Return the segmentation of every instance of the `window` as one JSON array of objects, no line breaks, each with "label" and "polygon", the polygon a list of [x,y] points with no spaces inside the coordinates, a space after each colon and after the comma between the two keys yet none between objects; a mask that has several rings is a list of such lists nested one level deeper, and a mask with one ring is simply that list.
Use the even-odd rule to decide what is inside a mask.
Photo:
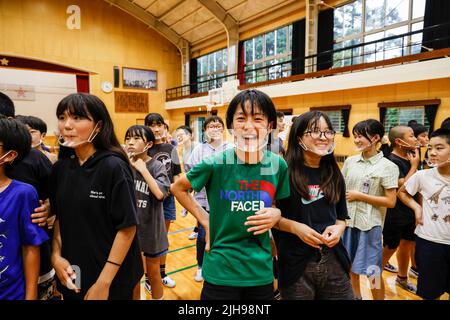
[{"label": "window", "polygon": [[425,115],[425,111],[423,106],[418,107],[412,107],[390,108],[386,108],[386,114],[385,119],[383,124],[385,127],[385,132],[388,133],[392,127],[400,125],[407,125],[410,120],[415,120],[419,123],[425,125],[429,130],[430,126],[429,121]]},{"label": "window", "polygon": [[216,78],[227,75],[227,48],[224,49],[219,50],[197,58],[197,72],[198,92],[206,92],[212,89],[220,88],[225,80],[225,78],[217,79]]},{"label": "window", "polygon": [[[334,49],[344,48],[349,46],[381,39],[392,36],[419,30],[423,29],[423,19],[425,8],[425,0],[357,0],[342,6],[334,10]],[[366,62],[372,62],[421,52],[422,33],[418,33],[413,35],[377,43],[357,48],[336,52],[333,57],[333,67],[339,67],[346,66]]]},{"label": "window", "polygon": [[[245,71],[261,68],[261,69],[246,73],[245,78],[246,83],[252,83],[259,82],[290,76],[291,74],[291,63],[283,63],[291,60],[292,46],[292,24],[255,37],[245,41],[244,43],[245,53]],[[264,68],[271,65],[273,67]]]},{"label": "window", "polygon": [[342,116],[342,112],[339,110],[335,110],[337,111],[321,111],[324,113],[329,117],[332,124],[334,130],[338,133],[343,133],[345,125]]},{"label": "window", "polygon": [[343,134],[344,137],[349,137],[349,133],[348,124],[350,113],[351,105],[338,105],[334,106],[329,106],[311,107],[310,110],[317,110],[327,115],[331,122],[333,129],[338,133]]}]

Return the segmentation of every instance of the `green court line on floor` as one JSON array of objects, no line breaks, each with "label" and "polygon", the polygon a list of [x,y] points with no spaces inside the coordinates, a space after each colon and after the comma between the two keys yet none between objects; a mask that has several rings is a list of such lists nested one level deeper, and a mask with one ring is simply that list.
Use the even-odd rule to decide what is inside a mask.
[{"label": "green court line on floor", "polygon": [[188,227],[190,228],[186,228],[174,231],[168,232],[168,235],[176,234],[182,232],[190,230],[192,230],[195,228],[193,227]]},{"label": "green court line on floor", "polygon": [[[190,269],[197,266],[197,264],[195,264],[193,265],[184,267],[167,273],[167,275],[171,275],[182,271]],[[144,284],[145,283],[145,279],[140,281],[140,284]]]},{"label": "green court line on floor", "polygon": [[195,264],[193,265],[181,268],[177,270],[169,272],[166,274],[169,275],[174,274],[185,270],[190,269],[197,266],[197,264]]},{"label": "green court line on floor", "polygon": [[197,246],[195,245],[197,244],[193,244],[191,245],[190,245],[176,249],[170,251],[167,253],[171,253],[182,250],[193,247]]}]

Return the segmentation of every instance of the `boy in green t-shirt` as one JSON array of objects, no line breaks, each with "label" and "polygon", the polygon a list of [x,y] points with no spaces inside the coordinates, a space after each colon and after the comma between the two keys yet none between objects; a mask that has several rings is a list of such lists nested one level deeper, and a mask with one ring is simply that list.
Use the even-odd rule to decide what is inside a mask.
[{"label": "boy in green t-shirt", "polygon": [[[205,281],[201,296],[201,300],[210,300],[227,299],[231,300],[250,299],[273,300],[273,277],[271,243],[268,231],[280,220],[281,213],[274,205],[276,200],[288,197],[290,193],[286,162],[282,158],[266,149],[267,139],[272,129],[276,128],[277,119],[274,104],[267,95],[257,90],[245,90],[236,95],[230,103],[226,115],[226,123],[229,130],[233,132],[235,147],[205,159],[191,170],[186,176],[179,179],[172,185],[171,191],[185,208],[194,215],[205,228],[207,239],[206,251],[203,266],[203,276]],[[210,216],[195,200],[188,190],[199,191],[205,186],[210,207]]]}]

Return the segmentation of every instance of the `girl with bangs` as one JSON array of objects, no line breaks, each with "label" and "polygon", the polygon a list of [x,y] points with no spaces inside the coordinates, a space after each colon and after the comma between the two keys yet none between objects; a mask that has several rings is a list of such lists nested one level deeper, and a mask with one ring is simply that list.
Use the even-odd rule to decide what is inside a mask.
[{"label": "girl with bangs", "polygon": [[327,115],[318,111],[310,111],[296,118],[290,132],[286,159],[288,166],[291,194],[288,198],[282,199],[276,204],[281,210],[282,217],[274,231],[274,235],[278,251],[279,288],[282,299],[295,300],[336,299],[354,299],[348,272],[350,264],[345,248],[340,240],[345,228],[345,221],[348,217],[345,196],[345,183],[333,154],[335,132]]},{"label": "girl with bangs", "polygon": [[[155,158],[150,157],[147,151],[153,147],[156,138],[150,128],[140,125],[135,125],[128,129],[125,136],[126,149],[135,173],[134,177],[135,191],[137,202],[137,216],[138,220],[137,233],[144,264],[146,270],[145,285],[148,291],[151,291],[152,298],[156,300],[163,300],[163,286],[160,271],[160,257],[167,255],[169,246],[163,211],[163,200],[167,196],[170,186],[170,181],[166,172],[165,166]],[[140,297],[140,292],[136,291],[134,297]]]},{"label": "girl with bangs", "polygon": [[396,165],[383,156],[383,152],[376,150],[384,134],[384,127],[379,121],[371,119],[356,123],[353,130],[355,149],[359,154],[347,158],[342,171],[346,184],[346,195],[349,217],[347,221],[347,229],[344,235],[344,243],[352,260],[351,277],[355,297],[361,300],[360,275],[369,276],[373,299],[384,299],[384,285],[381,277],[382,267],[382,230],[386,214],[386,208],[394,208],[396,201],[396,189],[398,185],[398,179],[399,171]]},{"label": "girl with bangs", "polygon": [[142,264],[136,235],[136,199],[134,191],[132,171],[127,156],[121,147],[115,135],[112,121],[104,103],[97,97],[89,94],[80,93],[67,96],[58,105],[57,110],[60,150],[59,159],[52,169],[50,199],[52,211],[56,214],[54,230],[52,262],[59,280],[58,287],[65,300],[72,299],[131,299],[134,287],[143,275]]}]

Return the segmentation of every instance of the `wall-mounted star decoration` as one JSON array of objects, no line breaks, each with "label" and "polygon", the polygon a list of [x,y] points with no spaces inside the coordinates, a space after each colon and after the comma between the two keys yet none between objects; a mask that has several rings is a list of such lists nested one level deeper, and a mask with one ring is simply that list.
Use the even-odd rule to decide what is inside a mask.
[{"label": "wall-mounted star decoration", "polygon": [[10,61],[5,58],[4,58],[0,60],[1,65],[4,66],[8,66],[9,62]]}]

